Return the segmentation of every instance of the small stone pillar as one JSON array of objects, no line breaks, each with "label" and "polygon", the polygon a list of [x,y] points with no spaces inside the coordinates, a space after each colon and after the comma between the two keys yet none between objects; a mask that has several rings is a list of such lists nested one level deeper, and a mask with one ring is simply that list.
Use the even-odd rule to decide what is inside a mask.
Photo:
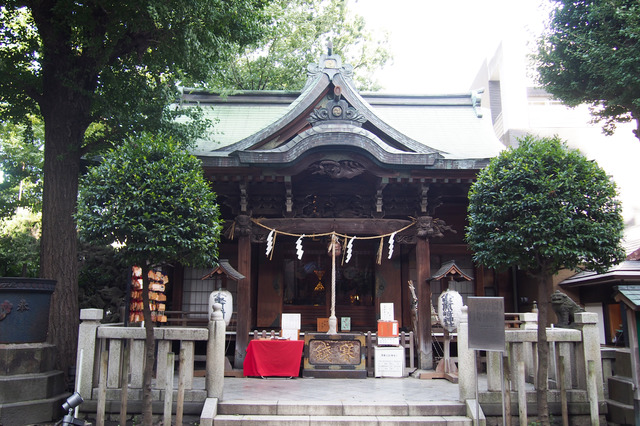
[{"label": "small stone pillar", "polygon": [[527,312],[519,314],[522,321],[520,328],[528,330],[537,330],[538,326],[538,316],[537,312]]},{"label": "small stone pillar", "polygon": [[213,310],[208,323],[209,336],[207,344],[206,367],[206,389],[208,398],[216,398],[221,399],[223,394],[225,363],[225,342],[226,326],[222,312],[222,305],[218,303],[212,303]]},{"label": "small stone pillar", "polygon": [[468,327],[468,307],[463,305],[458,330],[458,337],[457,341],[458,347],[458,370],[459,400],[464,402],[469,399],[475,399],[476,379],[476,368],[475,351],[469,349]]},{"label": "small stone pillar", "polygon": [[604,401],[604,393],[602,367],[599,332],[597,323],[598,317],[596,313],[588,312],[578,312],[574,314],[574,323],[577,329],[581,330],[582,334],[582,345],[583,353],[579,356],[584,359],[585,368],[588,364],[592,360],[594,364],[594,372],[596,380],[596,387],[598,395],[598,401]]},{"label": "small stone pillar", "polygon": [[104,314],[102,309],[82,309],[80,312],[80,321],[78,339],[77,357],[76,366],[76,376],[78,379],[76,385],[76,391],[85,399],[92,399],[92,393],[94,369],[94,360],[96,357],[96,351],[97,331]]}]

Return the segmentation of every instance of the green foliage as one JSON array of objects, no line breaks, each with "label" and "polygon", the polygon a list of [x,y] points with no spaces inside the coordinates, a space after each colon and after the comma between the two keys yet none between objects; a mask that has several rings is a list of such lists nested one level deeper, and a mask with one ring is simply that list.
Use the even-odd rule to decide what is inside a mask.
[{"label": "green foliage", "polygon": [[[538,52],[536,56],[540,82],[546,90],[567,104],[573,106],[583,103],[591,104],[594,118],[604,121],[605,133],[613,133],[617,122],[626,122],[640,119],[640,74],[637,67],[640,62],[640,4],[635,0],[598,1],[594,0],[554,0],[555,6],[548,29],[539,42]],[[636,137],[640,138],[640,133],[635,130]]]},{"label": "green foliage", "polygon": [[[267,0],[171,0],[167,1],[145,0],[130,2],[121,0],[112,2],[59,0],[53,4],[37,2],[23,8],[23,2],[9,1],[0,7],[0,114],[4,119],[20,122],[27,113],[44,115],[46,122],[53,102],[70,102],[82,113],[70,113],[66,118],[76,125],[88,127],[83,143],[85,151],[114,143],[135,132],[148,131],[176,132],[180,139],[197,136],[209,123],[202,121],[199,111],[170,107],[179,97],[177,83],[184,78],[205,79],[214,71],[214,65],[228,49],[255,40],[261,33],[265,17],[261,11]],[[176,116],[186,116],[186,120],[175,120]]]},{"label": "green foliage", "polygon": [[43,144],[44,139],[42,123],[35,120],[28,120],[26,124],[20,125],[4,122],[0,123],[0,171],[2,175],[0,179],[0,218],[12,216],[18,207],[27,207],[33,211],[40,211],[42,202],[42,190]]},{"label": "green foliage", "polygon": [[477,263],[499,269],[513,266],[538,274],[552,274],[564,268],[573,269],[581,267],[600,272],[624,259],[624,252],[620,244],[623,228],[620,203],[616,198],[617,194],[615,184],[596,163],[588,160],[576,150],[571,150],[558,138],[536,138],[528,136],[520,140],[519,148],[506,150],[481,171],[469,194],[468,225],[466,237]]},{"label": "green foliage", "polygon": [[32,212],[26,209],[18,209],[14,215],[0,221],[0,276],[33,277],[38,277],[39,261],[39,245],[41,214]]},{"label": "green foliage", "polygon": [[375,34],[367,29],[364,19],[360,16],[351,16],[347,0],[276,0],[266,9],[270,19],[270,24],[261,40],[245,48],[237,47],[234,53],[216,67],[215,72],[203,83],[209,88],[220,91],[245,90],[300,90],[306,81],[308,64],[316,63],[321,55],[327,53],[327,43],[330,39],[334,47],[334,52],[341,55],[344,63],[350,63],[354,68],[354,78],[359,90],[376,90],[380,87],[372,78],[373,72],[383,67],[390,59],[390,53],[387,46],[387,34]]},{"label": "green foliage", "polygon": [[85,243],[80,246],[78,258],[80,262],[78,282],[79,288],[79,308],[98,308],[104,311],[104,322],[122,322],[121,311],[124,307],[128,282],[131,278],[130,273],[131,265],[125,264],[112,245],[93,245]]},{"label": "green foliage", "polygon": [[97,244],[110,244],[116,242],[122,245],[119,255],[130,265],[138,264],[161,265],[170,262],[179,262],[183,264],[209,266],[215,263],[220,232],[219,211],[214,194],[203,176],[200,161],[186,153],[185,146],[169,138],[145,135],[127,141],[121,148],[108,152],[100,165],[91,168],[81,184],[77,217],[79,229],[84,240]]}]

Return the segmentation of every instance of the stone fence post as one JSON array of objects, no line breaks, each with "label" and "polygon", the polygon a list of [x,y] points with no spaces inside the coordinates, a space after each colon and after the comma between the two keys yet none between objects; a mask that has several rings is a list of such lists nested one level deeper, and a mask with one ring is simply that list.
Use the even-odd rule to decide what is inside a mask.
[{"label": "stone fence post", "polygon": [[469,349],[468,328],[468,307],[463,305],[460,320],[458,327],[457,346],[458,344],[458,370],[459,400],[464,401],[471,399],[475,399],[476,379],[476,371],[475,352]]},{"label": "stone fence post", "polygon": [[92,399],[92,391],[94,375],[94,363],[96,352],[97,330],[103,318],[103,310],[99,309],[82,309],[80,312],[80,321],[78,339],[76,367],[76,391],[85,399]]},{"label": "stone fence post", "polygon": [[[587,368],[589,361],[593,361],[594,367],[594,371],[596,382],[596,387],[598,395],[598,401],[604,401],[604,393],[602,367],[599,332],[597,323],[598,317],[596,313],[588,312],[579,312],[574,314],[574,323],[578,329],[582,331],[582,353],[576,354],[578,359],[579,367],[585,369],[581,371],[587,372]],[[586,390],[586,382],[584,387]],[[578,378],[581,378],[581,373]]]},{"label": "stone fence post", "polygon": [[521,329],[532,330],[537,330],[538,326],[538,316],[537,312],[526,312],[520,314],[521,319],[522,323],[520,327]]},{"label": "stone fence post", "polygon": [[208,398],[216,398],[221,399],[223,393],[225,362],[225,344],[226,326],[222,312],[222,305],[218,303],[212,303],[213,311],[208,323],[209,336],[207,344],[206,367],[206,389]]}]

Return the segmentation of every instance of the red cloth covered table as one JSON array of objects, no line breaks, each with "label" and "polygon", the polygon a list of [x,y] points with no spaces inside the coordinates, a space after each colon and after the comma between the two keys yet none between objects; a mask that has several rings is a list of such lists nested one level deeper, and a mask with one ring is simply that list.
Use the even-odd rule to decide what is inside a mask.
[{"label": "red cloth covered table", "polygon": [[274,376],[295,377],[299,376],[301,358],[304,345],[304,341],[300,340],[251,340],[248,346],[246,356],[243,365],[243,372],[244,376]]}]

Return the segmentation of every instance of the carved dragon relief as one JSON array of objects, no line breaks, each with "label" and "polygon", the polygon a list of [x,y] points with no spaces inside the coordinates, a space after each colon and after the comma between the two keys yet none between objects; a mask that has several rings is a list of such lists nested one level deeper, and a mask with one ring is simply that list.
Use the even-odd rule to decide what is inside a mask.
[{"label": "carved dragon relief", "polygon": [[443,237],[445,231],[450,231],[456,234],[456,231],[443,220],[435,218],[428,216],[421,216],[417,218],[417,222],[416,224],[417,230],[416,234],[418,238],[423,238]]},{"label": "carved dragon relief", "polygon": [[364,166],[357,162],[352,160],[344,160],[336,161],[327,159],[315,162],[310,165],[308,169],[312,174],[325,175],[335,179],[350,179],[363,173],[365,170]]}]

